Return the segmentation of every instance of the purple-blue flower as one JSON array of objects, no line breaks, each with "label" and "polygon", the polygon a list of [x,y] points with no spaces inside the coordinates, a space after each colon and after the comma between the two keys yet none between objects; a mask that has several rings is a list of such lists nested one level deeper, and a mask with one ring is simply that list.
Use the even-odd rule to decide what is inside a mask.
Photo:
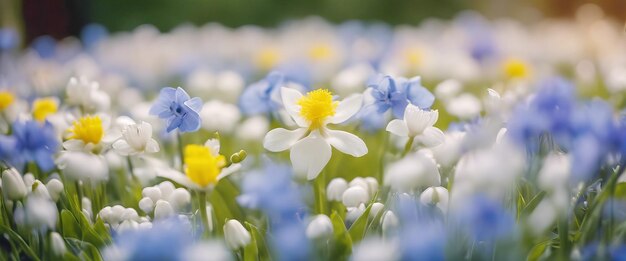
[{"label": "purple-blue flower", "polygon": [[149,113],[167,121],[167,132],[171,132],[173,130],[178,128],[180,132],[190,132],[197,131],[200,127],[201,123],[199,113],[201,110],[203,104],[201,99],[197,97],[191,98],[183,89],[179,87],[175,89],[171,87],[166,87],[161,90],[156,102],[151,108]]},{"label": "purple-blue flower", "polygon": [[23,169],[26,163],[35,162],[40,169],[44,171],[48,171],[54,168],[54,160],[53,155],[59,150],[59,142],[56,136],[54,128],[49,122],[41,123],[32,120],[28,121],[17,121],[13,123],[11,136],[0,136],[0,156],[2,160],[21,170]]},{"label": "purple-blue flower", "polygon": [[275,71],[269,73],[265,78],[247,87],[242,94],[239,101],[239,106],[244,114],[249,115],[265,114],[276,110],[281,107],[280,88],[284,86],[286,82],[284,74]]}]

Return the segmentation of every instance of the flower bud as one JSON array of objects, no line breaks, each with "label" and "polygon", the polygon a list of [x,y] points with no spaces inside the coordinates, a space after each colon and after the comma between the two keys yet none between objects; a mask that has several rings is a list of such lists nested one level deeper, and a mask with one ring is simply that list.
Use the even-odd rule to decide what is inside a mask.
[{"label": "flower bud", "polygon": [[243,150],[241,150],[237,153],[235,153],[231,155],[230,160],[233,164],[236,163],[242,162],[247,156],[247,152]]},{"label": "flower bud", "polygon": [[243,226],[239,221],[232,219],[227,221],[223,228],[225,240],[227,244],[231,249],[236,250],[244,247],[250,243],[251,239],[251,235]]},{"label": "flower bud", "polygon": [[3,193],[4,197],[10,200],[19,200],[24,198],[27,194],[27,189],[25,184],[22,178],[18,172],[14,169],[8,169],[3,172],[2,179],[3,189]]},{"label": "flower bud", "polygon": [[92,209],[92,204],[89,198],[85,197],[83,197],[82,200],[82,206],[83,212],[86,212],[86,216],[89,217],[91,217],[93,212]]},{"label": "flower bud", "polygon": [[383,216],[382,221],[381,219],[383,236],[387,237],[396,230],[399,224],[399,221],[395,214],[391,211],[386,211]]},{"label": "flower bud", "polygon": [[174,185],[169,181],[164,181],[157,185],[157,186],[161,193],[161,197],[164,198],[168,198],[175,189],[176,189]]},{"label": "flower bud", "polygon": [[169,202],[162,200],[158,200],[155,207],[154,212],[154,219],[163,219],[168,217],[174,214],[174,211]]},{"label": "flower bud", "polygon": [[153,211],[154,207],[154,203],[149,197],[145,197],[141,199],[138,204],[140,209],[146,213],[150,213]]},{"label": "flower bud", "polygon": [[50,238],[52,253],[56,256],[62,256],[65,254],[66,250],[66,246],[64,241],[60,234],[56,232],[51,232],[50,234]]},{"label": "flower bud", "polygon": [[326,190],[327,198],[330,201],[341,201],[342,199],[343,194],[348,187],[348,184],[345,179],[341,178],[333,178],[329,183]]},{"label": "flower bud", "polygon": [[376,202],[372,204],[369,215],[370,218],[375,218],[379,213],[379,212],[383,210],[384,206],[385,205],[379,202]]},{"label": "flower bud", "polygon": [[342,195],[342,200],[343,204],[347,207],[356,207],[360,205],[358,204],[366,203],[368,200],[368,195],[367,191],[363,188],[359,186],[349,187]]},{"label": "flower bud", "polygon": [[314,217],[307,227],[306,232],[306,236],[310,239],[319,239],[328,238],[333,235],[333,228],[332,223],[329,217],[323,214],[321,214]]},{"label": "flower bud", "polygon": [[51,179],[46,185],[46,187],[49,193],[52,200],[56,202],[58,201],[60,197],[64,190],[64,186],[62,182],[60,180],[56,179]]},{"label": "flower bud", "polygon": [[38,180],[37,180],[33,183],[32,188],[33,195],[45,198],[52,199],[45,185]]},{"label": "flower bud", "polygon": [[443,213],[447,213],[448,197],[448,192],[446,188],[440,187],[429,187],[420,195],[420,199],[421,203],[427,205],[429,204],[434,205],[440,209]]},{"label": "flower bud", "polygon": [[156,186],[154,187],[147,187],[142,190],[142,194],[144,197],[148,197],[154,202],[156,202],[162,198],[162,194],[161,190],[157,187]]},{"label": "flower bud", "polygon": [[168,199],[173,208],[177,210],[181,210],[191,202],[191,196],[189,192],[185,189],[183,188],[176,188],[171,194]]}]

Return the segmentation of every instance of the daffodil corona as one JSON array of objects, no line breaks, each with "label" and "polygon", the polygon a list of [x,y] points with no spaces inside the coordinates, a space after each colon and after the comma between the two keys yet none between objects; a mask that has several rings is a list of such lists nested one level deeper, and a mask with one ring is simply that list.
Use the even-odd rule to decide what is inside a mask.
[{"label": "daffodil corona", "polygon": [[102,139],[104,135],[104,132],[102,120],[99,116],[85,116],[75,121],[69,131],[73,134],[70,137],[70,139],[77,139],[82,141],[86,144],[90,143],[94,144],[98,144]]},{"label": "daffodil corona", "polygon": [[219,174],[220,174],[222,168],[226,165],[226,161],[224,155],[213,155],[209,148],[201,145],[192,144],[185,147],[184,154],[185,171],[190,180],[203,187],[208,185],[217,183]]},{"label": "daffodil corona", "polygon": [[0,110],[4,110],[8,108],[9,106],[13,104],[15,99],[14,95],[10,92],[6,91],[0,91]]},{"label": "daffodil corona", "polygon": [[287,112],[300,128],[293,130],[278,128],[267,133],[264,140],[264,146],[268,151],[277,152],[290,149],[290,158],[296,173],[303,174],[309,179],[315,179],[329,161],[332,153],[331,146],[345,153],[356,157],[360,157],[366,154],[368,150],[364,142],[358,137],[348,132],[331,130],[326,127],[327,124],[337,124],[345,122],[358,112],[362,104],[362,96],[358,94],[349,97],[341,101],[334,101],[331,91],[323,89],[311,91],[305,96],[296,90],[283,87],[281,93],[283,104]]},{"label": "daffodil corona", "polygon": [[37,99],[33,102],[33,106],[32,110],[33,118],[37,120],[38,121],[43,121],[47,118],[46,117],[57,112],[58,108],[58,102],[55,98],[50,97],[46,98],[43,98]]}]

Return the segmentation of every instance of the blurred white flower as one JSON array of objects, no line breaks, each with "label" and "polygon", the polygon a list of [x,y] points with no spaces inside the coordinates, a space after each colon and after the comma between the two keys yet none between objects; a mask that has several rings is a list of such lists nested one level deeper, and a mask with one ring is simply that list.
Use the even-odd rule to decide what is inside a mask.
[{"label": "blurred white flower", "polygon": [[421,193],[420,198],[421,203],[427,205],[433,205],[440,209],[444,214],[447,213],[448,199],[448,190],[443,187],[429,187]]},{"label": "blurred white flower", "polygon": [[382,240],[378,238],[367,238],[362,241],[355,247],[354,252],[350,260],[353,261],[377,261],[384,260],[389,261],[400,260],[401,252],[398,245],[393,241],[388,241]]},{"label": "blurred white flower", "polygon": [[112,146],[116,152],[123,156],[135,155],[145,153],[154,153],[160,151],[159,145],[156,140],[152,138],[152,126],[148,123],[143,121],[140,123],[127,125],[121,130],[122,138],[114,142]]},{"label": "blurred white flower", "polygon": [[15,223],[23,225],[41,231],[45,231],[49,229],[53,229],[56,227],[58,216],[58,211],[55,203],[47,198],[36,196],[28,196],[23,206],[19,202],[14,213]]},{"label": "blurred white flower", "polygon": [[306,236],[310,239],[323,239],[331,237],[333,234],[333,226],[331,221],[329,217],[323,214],[318,215],[314,216],[308,225],[306,229]]},{"label": "blurred white flower", "polygon": [[110,96],[105,92],[99,90],[99,83],[91,81],[85,77],[76,78],[72,77],[66,87],[66,93],[67,99],[65,100],[65,104],[79,106],[83,110],[90,113],[108,110],[110,105]]},{"label": "blurred white flower", "polygon": [[62,175],[70,180],[79,180],[79,181],[95,183],[108,180],[109,176],[109,172],[108,165],[105,159],[102,155],[96,155],[91,153],[79,151],[63,151],[56,162],[58,167],[62,172]]},{"label": "blurred white flower", "polygon": [[262,140],[265,135],[269,130],[270,124],[267,118],[263,116],[255,116],[246,119],[240,124],[237,126],[236,133],[236,137],[245,141],[257,141]]},{"label": "blurred white flower", "polygon": [[27,194],[27,189],[23,179],[21,175],[15,169],[11,168],[3,171],[2,174],[2,187],[3,197],[10,200],[19,200],[24,198]]},{"label": "blurred white flower", "polygon": [[393,120],[387,125],[386,130],[397,136],[413,138],[414,141],[427,147],[435,146],[441,144],[444,140],[444,135],[441,130],[433,126],[438,121],[438,111],[436,110],[429,111],[423,110],[416,106],[411,104],[408,104],[405,111],[403,120],[395,119]]},{"label": "blurred white flower", "polygon": [[203,241],[194,244],[184,249],[183,251],[181,260],[194,261],[226,261],[233,260],[232,254],[230,250],[221,242],[217,241]]},{"label": "blurred white flower", "polygon": [[468,93],[464,93],[452,99],[446,103],[446,110],[448,113],[461,119],[466,120],[479,116],[481,109],[481,104],[480,100],[473,95]]},{"label": "blurred white flower", "polygon": [[346,180],[342,178],[335,178],[331,180],[327,186],[326,191],[326,195],[328,200],[331,201],[342,201],[342,197],[344,192],[348,189],[348,184]]},{"label": "blurred white flower", "polygon": [[236,125],[239,121],[241,117],[241,114],[238,107],[232,104],[222,102],[218,100],[213,100],[204,104],[200,113],[201,122],[204,129],[211,131],[216,131],[224,133],[229,133],[233,131]]},{"label": "blurred white flower", "polygon": [[366,203],[369,201],[369,196],[367,190],[366,190],[359,186],[352,186],[354,187],[350,187],[346,190],[345,191],[342,196],[342,203],[347,207],[357,207],[361,204]]},{"label": "blurred white flower", "polygon": [[63,192],[64,190],[64,186],[62,182],[58,179],[54,178],[49,180],[46,184],[47,189],[52,200],[56,202],[59,200],[60,196]]},{"label": "blurred white flower", "polygon": [[51,232],[50,234],[50,238],[51,248],[53,254],[58,257],[64,255],[67,249],[66,248],[65,242],[63,238],[59,233],[55,232]]},{"label": "blurred white flower", "polygon": [[392,190],[400,192],[410,192],[417,188],[423,188],[433,186],[439,186],[441,182],[440,174],[435,162],[430,155],[423,151],[418,151],[418,152],[410,154],[398,161],[388,165],[385,170],[384,184],[391,187]]},{"label": "blurred white flower", "polygon": [[224,238],[228,246],[229,247],[234,250],[237,250],[246,246],[251,242],[251,235],[243,226],[239,221],[232,219],[227,221],[223,228],[224,232]]}]

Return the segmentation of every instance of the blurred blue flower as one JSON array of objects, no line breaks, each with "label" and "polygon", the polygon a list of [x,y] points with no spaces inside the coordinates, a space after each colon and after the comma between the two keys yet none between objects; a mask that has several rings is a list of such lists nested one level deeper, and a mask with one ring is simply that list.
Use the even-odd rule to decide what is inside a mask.
[{"label": "blurred blue flower", "polygon": [[401,77],[394,77],[387,75],[385,76],[379,75],[371,80],[368,84],[369,88],[367,93],[372,97],[373,102],[364,106],[358,118],[364,122],[366,128],[373,129],[383,128],[386,121],[384,114],[391,109],[392,115],[396,118],[403,118],[405,107],[410,103],[423,109],[427,109],[431,107],[434,102],[435,97],[430,91],[421,85],[421,79],[419,76],[408,79]]},{"label": "blurred blue flower", "polygon": [[108,35],[108,31],[104,26],[100,24],[93,23],[87,25],[82,29],[81,34],[81,38],[86,49],[90,49],[94,47],[99,41],[106,39]]},{"label": "blurred blue flower", "polygon": [[40,57],[46,59],[51,58],[55,55],[56,51],[56,40],[50,36],[46,35],[39,37],[35,39],[31,45],[34,50],[38,53]]},{"label": "blurred blue flower", "polygon": [[454,214],[460,228],[465,229],[468,235],[476,241],[491,241],[506,238],[513,235],[515,231],[515,220],[512,214],[502,207],[501,203],[483,195],[477,195],[467,200]]},{"label": "blurred blue flower", "polygon": [[279,164],[266,160],[264,165],[264,169],[247,173],[242,185],[242,194],[236,199],[241,205],[248,208],[259,209],[265,213],[269,218],[272,237],[270,241],[279,260],[306,260],[308,256],[310,243],[305,234],[306,226],[302,221],[307,213],[305,212],[306,206],[302,200],[301,190],[292,180],[292,168],[284,164]]},{"label": "blurred blue flower", "polygon": [[17,47],[19,43],[19,36],[17,32],[14,28],[6,27],[2,27],[4,28],[0,28],[0,51],[9,50],[13,49]]},{"label": "blurred blue flower", "polygon": [[199,113],[201,110],[203,104],[201,99],[197,97],[191,98],[183,89],[179,87],[175,89],[171,87],[166,87],[161,90],[156,102],[151,108],[149,112],[151,115],[155,115],[162,119],[167,120],[167,133],[177,128],[182,132],[190,132],[197,131],[200,127],[201,123]]},{"label": "blurred blue flower", "polygon": [[148,261],[155,260],[183,260],[182,256],[186,248],[192,244],[194,240],[192,237],[191,228],[188,224],[183,223],[177,219],[173,218],[162,221],[154,222],[152,228],[133,230],[127,230],[117,235],[114,240],[114,246],[127,256],[127,260],[135,260],[139,261],[144,260]]},{"label": "blurred blue flower", "polygon": [[30,120],[31,121],[15,121],[12,126],[12,132],[11,136],[0,136],[0,156],[2,160],[9,163],[20,170],[24,168],[25,164],[29,162],[35,162],[40,169],[44,171],[48,171],[55,167],[53,155],[59,150],[59,142],[56,136],[54,128],[49,122],[42,123]]},{"label": "blurred blue flower", "polygon": [[284,74],[274,71],[268,74],[265,78],[247,87],[240,96],[239,105],[243,113],[247,115],[253,115],[269,113],[278,109],[281,105],[280,88],[284,86],[286,81]]}]

